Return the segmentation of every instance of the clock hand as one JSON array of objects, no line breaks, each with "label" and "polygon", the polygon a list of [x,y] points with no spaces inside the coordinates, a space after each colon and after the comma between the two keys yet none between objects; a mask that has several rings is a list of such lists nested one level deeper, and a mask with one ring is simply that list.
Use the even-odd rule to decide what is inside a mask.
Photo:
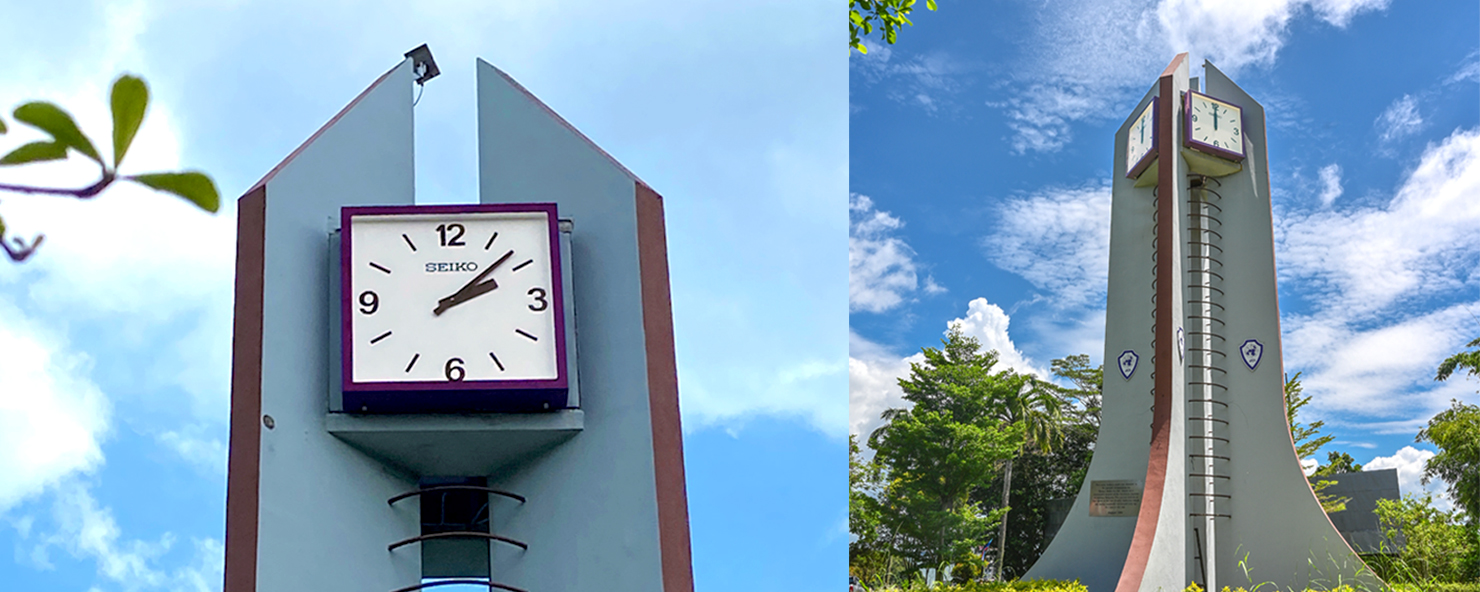
[{"label": "clock hand", "polygon": [[438,316],[450,308],[493,290],[497,288],[497,283],[492,279],[481,281],[512,256],[514,252],[510,250],[453,294],[438,300],[438,306],[433,310],[434,316]]}]

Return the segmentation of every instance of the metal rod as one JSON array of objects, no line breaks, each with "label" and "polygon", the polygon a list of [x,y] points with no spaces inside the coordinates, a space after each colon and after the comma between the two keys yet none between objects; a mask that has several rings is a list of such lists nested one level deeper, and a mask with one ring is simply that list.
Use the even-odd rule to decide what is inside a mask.
[{"label": "metal rod", "polygon": [[421,489],[401,494],[389,499],[387,503],[391,505],[403,499],[429,493],[448,491],[479,491],[514,499],[522,503],[526,502],[526,497],[505,491],[482,486],[466,485],[444,485]]},{"label": "metal rod", "polygon": [[466,531],[454,531],[416,536],[393,543],[388,546],[388,551],[392,551],[396,548],[414,543],[447,538],[480,538],[504,542],[527,550],[528,546],[526,543],[502,536],[484,532]]},{"label": "metal rod", "polygon": [[528,592],[527,590],[520,588],[487,580],[473,579],[447,579],[423,583],[394,590],[391,592],[411,592],[439,586],[464,584],[485,585],[491,590],[495,588],[506,590],[512,592]]}]

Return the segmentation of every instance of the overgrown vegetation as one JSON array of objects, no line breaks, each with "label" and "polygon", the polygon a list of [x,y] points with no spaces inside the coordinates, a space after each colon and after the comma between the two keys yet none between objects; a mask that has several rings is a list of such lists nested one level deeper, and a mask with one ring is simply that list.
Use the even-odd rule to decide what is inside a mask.
[{"label": "overgrown vegetation", "polygon": [[[1068,592],[1084,590],[1077,582],[985,582],[1021,577],[1046,549],[1050,501],[1077,496],[1093,455],[1100,422],[1102,369],[1090,366],[1088,356],[1071,356],[1051,363],[1058,385],[999,367],[997,352],[980,352],[980,344],[953,326],[939,349],[923,348],[924,363],[912,364],[910,377],[898,381],[912,407],[884,412],[885,424],[867,438],[875,457],[866,459],[857,439],[850,438],[850,529],[856,538],[850,546],[850,573],[873,591],[924,589],[923,568],[951,574],[933,589],[945,592],[1025,591]],[[1389,539],[1399,543],[1390,553],[1364,556],[1369,567],[1399,592],[1480,592],[1480,475],[1480,406],[1455,402],[1418,433],[1417,440],[1432,443],[1439,451],[1425,465],[1427,479],[1444,479],[1458,508],[1450,513],[1436,509],[1431,497],[1379,502],[1378,515]],[[1334,437],[1320,434],[1323,422],[1300,423],[1299,412],[1308,403],[1297,374],[1284,385],[1287,417],[1300,458],[1311,458]],[[1363,466],[1346,452],[1330,451],[1311,476],[1327,512],[1342,511],[1344,500],[1320,496],[1322,477],[1361,471]],[[1441,370],[1441,379],[1475,364],[1459,355]],[[1223,588],[1229,592],[1275,591],[1273,584],[1249,582],[1249,588]],[[1335,582],[1326,589],[1358,591]]]}]

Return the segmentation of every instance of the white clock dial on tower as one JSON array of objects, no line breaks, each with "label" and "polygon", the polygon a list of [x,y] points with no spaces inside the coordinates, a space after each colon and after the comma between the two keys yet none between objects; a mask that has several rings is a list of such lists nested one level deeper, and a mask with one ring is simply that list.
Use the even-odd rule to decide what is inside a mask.
[{"label": "white clock dial on tower", "polygon": [[1143,109],[1129,129],[1126,146],[1126,169],[1128,178],[1138,178],[1156,157],[1155,153],[1157,128],[1155,118],[1157,102],[1154,97]]},{"label": "white clock dial on tower", "polygon": [[557,328],[558,295],[551,213],[543,211],[430,212],[352,214],[349,223],[348,292],[350,379],[356,383],[443,383],[552,380],[560,377]]},{"label": "white clock dial on tower", "polygon": [[1240,107],[1224,101],[1193,91],[1187,91],[1184,107],[1186,111],[1185,131],[1186,143],[1188,147],[1233,161],[1241,161],[1244,156],[1243,127]]}]

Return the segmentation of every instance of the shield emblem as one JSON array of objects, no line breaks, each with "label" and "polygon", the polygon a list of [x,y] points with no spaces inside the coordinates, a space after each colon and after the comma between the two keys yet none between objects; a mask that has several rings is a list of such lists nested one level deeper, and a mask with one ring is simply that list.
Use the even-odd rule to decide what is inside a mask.
[{"label": "shield emblem", "polygon": [[1118,357],[1118,363],[1120,371],[1125,379],[1130,379],[1136,368],[1138,361],[1138,356],[1131,350],[1127,350]]},{"label": "shield emblem", "polygon": [[1242,359],[1250,370],[1254,370],[1257,366],[1262,356],[1263,347],[1261,343],[1254,339],[1249,339],[1240,347],[1240,351]]}]

